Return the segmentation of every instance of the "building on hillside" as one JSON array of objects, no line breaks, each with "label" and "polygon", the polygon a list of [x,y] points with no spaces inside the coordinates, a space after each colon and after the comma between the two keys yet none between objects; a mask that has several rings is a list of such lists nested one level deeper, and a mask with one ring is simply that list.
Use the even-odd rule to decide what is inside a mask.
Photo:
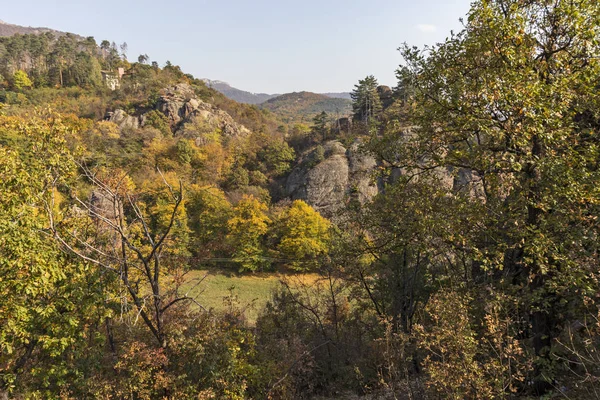
[{"label": "building on hillside", "polygon": [[120,82],[122,78],[125,74],[124,68],[120,67],[116,71],[101,71],[103,81],[108,88],[114,91],[120,87]]}]

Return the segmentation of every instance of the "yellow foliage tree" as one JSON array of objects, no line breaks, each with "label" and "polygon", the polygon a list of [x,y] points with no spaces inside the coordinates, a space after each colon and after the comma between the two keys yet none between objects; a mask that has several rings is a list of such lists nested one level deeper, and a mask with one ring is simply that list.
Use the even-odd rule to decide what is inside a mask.
[{"label": "yellow foliage tree", "polygon": [[227,241],[233,248],[233,260],[240,265],[240,271],[255,271],[266,267],[269,263],[264,256],[265,251],[262,244],[262,240],[268,230],[269,224],[272,222],[266,213],[268,206],[254,197],[245,195],[233,209],[233,215],[227,222],[228,228]]},{"label": "yellow foliage tree", "polygon": [[189,217],[189,226],[193,233],[193,242],[191,246],[192,252],[201,259],[211,258],[216,256],[223,251],[225,246],[224,239],[227,232],[228,221],[231,216],[232,208],[223,191],[216,187],[210,186],[201,186],[193,185],[190,189],[189,199],[187,205],[187,209]]},{"label": "yellow foliage tree", "polygon": [[330,222],[302,200],[295,200],[290,207],[282,212],[279,216],[280,242],[277,249],[286,260],[286,263],[292,268],[298,270],[306,270],[317,265],[319,256],[325,254],[329,248],[330,238]]}]

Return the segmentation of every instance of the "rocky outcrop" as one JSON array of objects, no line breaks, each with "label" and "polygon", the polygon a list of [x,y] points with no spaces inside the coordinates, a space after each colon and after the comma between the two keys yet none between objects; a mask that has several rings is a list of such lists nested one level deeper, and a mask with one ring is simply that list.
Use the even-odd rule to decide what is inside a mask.
[{"label": "rocky outcrop", "polygon": [[121,130],[130,129],[137,129],[140,125],[140,121],[138,117],[131,116],[127,114],[123,109],[117,109],[113,112],[107,113],[106,119],[111,122],[115,123]]},{"label": "rocky outcrop", "polygon": [[338,134],[346,133],[346,134],[351,132],[352,128],[352,121],[351,119],[347,117],[342,117],[344,118],[339,118],[336,122],[334,128],[335,133]]},{"label": "rocky outcrop", "polygon": [[225,136],[243,136],[251,133],[248,129],[242,125],[236,123],[228,113],[216,107],[197,98],[191,86],[184,84],[179,84],[174,86],[167,88],[159,99],[156,105],[156,109],[164,114],[168,119],[172,127],[176,131],[181,131],[182,127],[185,123],[192,122],[199,119],[214,129],[219,129]]},{"label": "rocky outcrop", "polygon": [[376,165],[375,159],[369,155],[361,153],[359,143],[355,143],[347,150],[339,141],[330,141],[307,153],[302,157],[301,161],[292,171],[287,179],[286,190],[291,198],[304,200],[323,215],[331,217],[345,205],[351,198],[355,198],[362,203],[369,201],[377,192],[377,188],[372,179],[372,174]]},{"label": "rocky outcrop", "polygon": [[117,199],[101,189],[94,189],[90,195],[89,204],[89,210],[94,219],[102,218],[115,223],[123,214],[123,208],[121,203],[117,201]]},{"label": "rocky outcrop", "polygon": [[357,141],[352,144],[346,154],[349,162],[349,173],[352,193],[358,200],[362,204],[363,204],[371,200],[378,192],[378,188],[372,177],[377,166],[377,162],[373,156],[362,151],[360,147],[360,143]]},{"label": "rocky outcrop", "polygon": [[[230,136],[243,136],[247,135],[251,132],[242,125],[236,123],[228,113],[216,107],[197,98],[193,89],[189,84],[178,84],[165,89],[155,105],[155,109],[164,114],[167,118],[175,134],[183,134],[185,124],[190,122],[201,121],[211,129],[219,129],[223,135]],[[148,119],[145,113],[139,116],[131,116],[121,109],[118,109],[113,112],[108,112],[105,119],[115,123],[122,131],[136,129],[143,127],[148,123]]]},{"label": "rocky outcrop", "polygon": [[178,84],[174,86],[166,88],[158,100],[156,104],[155,108],[166,116],[170,122],[172,126],[178,125],[182,120],[186,118],[191,106],[186,103],[195,98],[195,94],[192,88],[186,84]]},{"label": "rocky outcrop", "polygon": [[383,108],[386,108],[390,106],[393,102],[394,101],[393,96],[393,92],[391,88],[388,86],[382,85],[377,87],[377,92],[382,104]]}]

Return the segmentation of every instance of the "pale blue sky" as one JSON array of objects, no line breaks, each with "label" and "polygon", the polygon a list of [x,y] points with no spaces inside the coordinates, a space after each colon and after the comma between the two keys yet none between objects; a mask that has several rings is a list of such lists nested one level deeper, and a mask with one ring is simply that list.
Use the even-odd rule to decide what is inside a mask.
[{"label": "pale blue sky", "polygon": [[0,19],[6,22],[28,26],[43,26],[93,37],[99,42],[104,39],[128,43],[130,61],[143,52],[162,65],[167,59],[197,77],[225,81],[238,88],[255,92],[280,93],[305,90],[319,92],[350,91],[357,80],[372,74],[383,84],[392,85],[396,84],[394,72],[402,60],[397,48],[404,42],[419,46],[439,42],[449,35],[451,29],[460,30],[462,24],[457,20],[468,12],[470,0],[319,0],[247,0],[162,0],[30,0],[26,2],[0,0]]}]

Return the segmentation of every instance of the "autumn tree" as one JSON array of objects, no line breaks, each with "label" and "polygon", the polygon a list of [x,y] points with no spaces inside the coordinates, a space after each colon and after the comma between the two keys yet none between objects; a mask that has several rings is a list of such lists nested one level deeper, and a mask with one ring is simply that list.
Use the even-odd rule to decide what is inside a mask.
[{"label": "autumn tree", "polygon": [[26,88],[31,88],[33,85],[32,81],[29,78],[26,72],[22,70],[18,70],[13,74],[12,81],[12,85],[16,90],[20,90]]},{"label": "autumn tree", "polygon": [[265,255],[265,250],[263,246],[263,237],[268,232],[268,227],[271,222],[270,218],[266,215],[267,205],[261,202],[254,197],[245,195],[232,210],[232,217],[227,221],[228,229],[227,239],[233,251],[233,261],[237,263],[241,271],[256,271],[264,268],[270,264]]},{"label": "autumn tree", "polygon": [[310,270],[318,265],[319,257],[323,255],[328,251],[330,239],[330,222],[302,200],[295,200],[290,207],[283,210],[278,217],[277,223],[277,229],[279,236],[279,243],[276,248],[280,252],[285,264],[296,270]]},{"label": "autumn tree", "polygon": [[0,397],[15,389],[24,394],[26,387],[32,388],[34,397],[46,397],[60,386],[66,384],[73,369],[63,356],[77,354],[76,348],[86,341],[85,336],[89,333],[88,326],[109,313],[99,291],[100,276],[88,264],[63,253],[51,238],[45,212],[49,207],[57,212],[59,203],[52,204],[52,199],[62,199],[55,186],[66,184],[75,172],[75,166],[66,145],[65,137],[71,128],[61,122],[57,115],[37,114],[26,121],[13,117],[0,117],[0,143],[10,136],[19,138],[19,146],[6,147],[0,144],[0,282],[0,386]]},{"label": "autumn tree", "polygon": [[495,277],[491,282],[504,290],[518,293],[522,309],[527,310],[531,327],[525,334],[531,341],[536,357],[536,366],[530,373],[538,394],[547,391],[555,374],[551,359],[554,338],[562,323],[575,318],[592,285],[594,267],[597,263],[596,218],[599,198],[596,190],[598,149],[595,137],[598,130],[598,80],[600,76],[599,47],[600,6],[591,0],[526,2],[507,0],[475,2],[468,16],[464,30],[437,46],[421,51],[406,46],[402,51],[407,65],[399,72],[403,82],[411,88],[407,101],[410,105],[405,124],[411,127],[387,136],[379,148],[384,159],[408,175],[420,178],[451,172],[455,193],[447,198],[455,209],[472,210],[472,224],[452,224],[453,228],[444,233],[456,251],[467,255],[472,268],[469,274],[475,282]]},{"label": "autumn tree", "polygon": [[[130,304],[141,319],[159,347],[166,349],[169,344],[169,329],[165,319],[172,307],[182,301],[195,301],[180,290],[187,268],[187,249],[188,231],[183,200],[183,186],[158,170],[152,185],[138,191],[126,173],[122,170],[90,169],[84,164],[80,164],[84,180],[94,188],[89,198],[80,198],[76,191],[72,192],[73,200],[86,214],[74,214],[61,221],[57,221],[49,209],[50,229],[63,250],[80,258],[117,277],[125,290],[122,301],[127,311]],[[73,224],[79,226],[74,235],[70,230]]]},{"label": "autumn tree", "polygon": [[190,196],[187,206],[189,218],[189,226],[193,233],[190,244],[192,252],[199,258],[201,262],[205,261],[209,262],[211,258],[226,256],[228,249],[226,245],[225,237],[228,231],[228,221],[231,216],[232,207],[226,197],[225,193],[218,188],[213,186],[193,186],[190,190]]}]

